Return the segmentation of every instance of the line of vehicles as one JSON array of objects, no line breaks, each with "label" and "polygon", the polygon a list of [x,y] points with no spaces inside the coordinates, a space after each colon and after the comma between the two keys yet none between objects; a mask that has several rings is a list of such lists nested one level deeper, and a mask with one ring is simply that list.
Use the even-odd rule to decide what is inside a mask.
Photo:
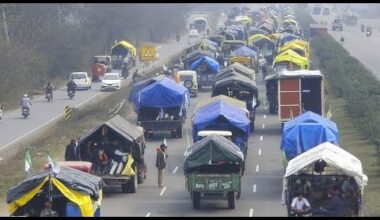
[{"label": "line of vehicles", "polygon": [[[340,147],[339,132],[336,124],[325,117],[324,77],[320,70],[310,70],[310,46],[303,36],[291,6],[278,6],[272,5],[255,11],[233,7],[228,15],[228,19],[216,35],[205,36],[187,49],[179,64],[163,68],[163,73],[133,84],[129,97],[137,117],[136,126],[117,115],[93,128],[80,138],[78,142],[79,155],[76,161],[60,162],[71,171],[73,167],[91,174],[98,183],[97,191],[106,186],[119,185],[124,193],[135,193],[138,185],[146,178],[146,167],[144,159],[145,141],[157,134],[168,134],[175,138],[183,138],[183,125],[189,116],[191,96],[196,97],[199,92],[211,90],[211,97],[203,102],[198,102],[191,117],[192,135],[193,142],[185,152],[184,169],[186,190],[190,193],[194,210],[200,208],[202,199],[222,198],[227,200],[228,208],[233,210],[242,193],[241,188],[249,148],[247,139],[254,133],[255,111],[260,104],[256,82],[258,73],[262,71],[266,85],[266,96],[270,114],[277,114],[282,124],[282,135],[280,149],[283,155],[284,172],[282,202],[287,208],[289,216],[306,214],[292,208],[292,202],[301,192],[308,200],[314,209],[327,201],[327,189],[339,192],[344,203],[344,211],[336,215],[343,216],[359,216],[363,192],[368,180],[358,159]],[[10,190],[7,201],[13,208],[12,214],[25,212],[25,204],[41,204],[41,202],[32,203],[27,201],[21,205],[15,201],[26,195],[31,199],[40,193],[31,195],[30,186],[32,180],[28,179]],[[76,202],[62,205],[61,215],[66,216],[73,210],[87,216],[94,216],[96,212],[94,208],[87,212]],[[342,187],[348,180],[352,187],[349,191]],[[61,190],[59,195],[70,199],[70,195]],[[328,216],[329,212],[321,213],[317,215]],[[102,197],[91,197],[94,202]],[[44,201],[40,196],[35,201]],[[46,182],[41,183],[37,186],[43,187]],[[18,188],[25,185],[23,192]],[[56,181],[49,177],[48,181]],[[11,196],[20,191],[17,196]]]}]

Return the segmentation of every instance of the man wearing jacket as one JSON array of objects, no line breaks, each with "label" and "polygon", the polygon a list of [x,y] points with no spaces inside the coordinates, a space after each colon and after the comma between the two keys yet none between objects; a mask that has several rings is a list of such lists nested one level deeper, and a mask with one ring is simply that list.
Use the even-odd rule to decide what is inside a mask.
[{"label": "man wearing jacket", "polygon": [[167,147],[166,146],[165,144],[161,144],[160,147],[161,148],[157,148],[156,165],[156,166],[158,169],[158,183],[159,187],[163,187],[163,180],[164,170],[166,166],[166,163],[168,155],[166,152]]}]

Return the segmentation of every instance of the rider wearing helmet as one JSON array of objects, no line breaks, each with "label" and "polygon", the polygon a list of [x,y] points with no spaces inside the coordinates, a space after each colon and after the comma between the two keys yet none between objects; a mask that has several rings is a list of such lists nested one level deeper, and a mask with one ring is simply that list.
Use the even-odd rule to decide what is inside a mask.
[{"label": "rider wearing helmet", "polygon": [[71,90],[74,94],[75,92],[75,90],[77,86],[75,82],[74,82],[72,78],[67,84],[67,92],[69,93]]},{"label": "rider wearing helmet", "polygon": [[23,98],[21,99],[20,104],[23,110],[25,108],[29,110],[30,110],[30,106],[32,105],[31,101],[27,94],[24,94]]},{"label": "rider wearing helmet", "polygon": [[45,85],[44,89],[45,87],[45,95],[49,94],[51,95],[51,99],[53,99],[53,91],[54,87],[51,82],[52,81],[48,81],[47,85]]}]

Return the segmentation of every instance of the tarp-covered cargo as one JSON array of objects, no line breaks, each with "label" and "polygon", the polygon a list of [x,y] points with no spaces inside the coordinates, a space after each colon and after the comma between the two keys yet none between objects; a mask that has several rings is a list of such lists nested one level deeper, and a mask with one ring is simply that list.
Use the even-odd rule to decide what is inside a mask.
[{"label": "tarp-covered cargo", "polygon": [[[296,157],[290,161],[286,169],[283,182],[283,189],[281,203],[284,204],[286,203],[286,191],[288,188],[287,182],[289,177],[293,175],[299,175],[302,173],[307,173],[312,170],[316,162],[320,161],[324,161],[327,167],[335,168],[337,175],[346,175],[354,178],[357,184],[362,192],[363,193],[364,188],[368,181],[368,178],[363,172],[361,161],[353,155],[346,151],[342,148],[328,142],[325,142]],[[317,175],[322,175],[318,173]]]},{"label": "tarp-covered cargo", "polygon": [[282,134],[281,146],[280,147],[283,152],[285,156],[288,160],[293,158],[313,148],[322,143],[326,142],[330,142],[334,144],[339,144],[339,132],[337,127],[335,123],[312,112],[308,111],[290,121],[289,121],[284,124],[284,128]]},{"label": "tarp-covered cargo", "polygon": [[234,143],[227,139],[221,136],[217,135],[211,135],[204,138],[189,148],[185,153],[185,159],[184,168],[185,172],[189,172],[193,169],[204,166],[218,164],[221,162],[236,164],[243,166],[244,161],[244,157],[242,152]]},{"label": "tarp-covered cargo", "polygon": [[283,31],[280,41],[280,46],[284,45],[286,42],[291,41],[296,39],[300,39],[300,37],[296,35],[290,33],[284,32]]},{"label": "tarp-covered cargo", "polygon": [[203,101],[198,102],[195,108],[195,112],[196,111],[200,108],[213,102],[220,101],[220,100],[242,109],[246,109],[244,110],[247,111],[246,107],[246,103],[242,101],[228,96],[223,95],[219,95],[207,99]]},{"label": "tarp-covered cargo", "polygon": [[[194,113],[192,123],[193,121],[193,138],[194,142],[199,141],[202,137],[197,136],[198,132],[207,128],[218,130],[228,130],[233,132],[233,130],[237,131],[236,128],[241,133],[246,141],[251,132],[250,127],[250,121],[246,114],[246,112],[238,107],[232,105],[220,100],[221,101],[216,101],[206,105],[200,108]],[[212,126],[216,126],[220,129],[216,129]]]},{"label": "tarp-covered cargo", "polygon": [[227,77],[228,74],[232,72],[235,72],[245,76],[251,79],[255,79],[255,71],[251,69],[240,63],[236,62],[231,65],[227,66],[229,67],[224,68],[218,72],[217,76],[216,77],[217,80],[221,78]]},{"label": "tarp-covered cargo", "polygon": [[207,65],[207,67],[212,71],[210,72],[215,72],[215,73],[219,72],[220,65],[219,64],[217,61],[207,56],[200,58],[195,61],[190,65],[190,69],[192,70],[196,70],[199,66],[203,64],[203,65]]},{"label": "tarp-covered cargo", "polygon": [[173,79],[165,78],[150,85],[139,92],[137,102],[135,102],[135,110],[139,111],[142,106],[147,107],[159,108],[176,107],[180,107],[187,108],[189,104],[190,99],[188,89],[181,85],[176,83]]},{"label": "tarp-covered cargo", "polygon": [[282,62],[286,62],[293,63],[298,66],[301,70],[309,69],[309,61],[307,58],[300,55],[296,52],[291,49],[287,49],[280,54],[276,56],[273,62],[275,64]]},{"label": "tarp-covered cargo", "polygon": [[119,56],[119,55],[126,56],[129,52],[131,55],[132,56],[136,56],[136,49],[133,45],[126,41],[121,41],[112,46],[111,50],[111,54]]},{"label": "tarp-covered cargo", "polygon": [[246,46],[243,46],[239,48],[234,51],[235,56],[250,57],[256,59],[257,57],[257,52],[250,48]]},{"label": "tarp-covered cargo", "polygon": [[167,76],[164,75],[160,75],[153,77],[139,82],[134,84],[133,85],[129,96],[129,100],[130,102],[134,102],[138,97],[138,93],[146,87],[156,82],[161,80]]},{"label": "tarp-covered cargo", "polygon": [[102,179],[96,176],[74,169],[66,167],[60,167],[60,171],[56,173],[50,170],[43,171],[31,177],[24,180],[15,186],[14,186],[8,191],[6,201],[8,204],[8,209],[11,214],[15,213],[20,208],[29,203],[37,202],[36,199],[42,193],[44,193],[43,197],[44,201],[38,201],[42,203],[47,200],[44,196],[48,196],[48,186],[50,182],[53,188],[52,195],[62,196],[78,206],[81,212],[81,215],[89,217],[94,215],[96,207],[94,205],[94,201],[98,201],[99,206],[102,198],[102,188],[104,187],[104,183]]}]

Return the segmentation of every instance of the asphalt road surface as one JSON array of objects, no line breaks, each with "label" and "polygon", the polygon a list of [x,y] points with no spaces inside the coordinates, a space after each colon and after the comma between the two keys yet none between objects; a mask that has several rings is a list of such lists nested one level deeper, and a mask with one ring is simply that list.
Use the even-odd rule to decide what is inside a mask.
[{"label": "asphalt road surface", "polygon": [[[79,90],[76,92],[75,97],[71,100],[67,97],[66,87],[55,90],[53,94],[54,102],[48,103],[44,96],[40,96],[33,99],[29,117],[25,119],[22,117],[20,109],[4,112],[2,119],[0,121],[0,159],[5,158],[6,156],[6,150],[10,147],[15,147],[14,144],[29,136],[39,129],[58,119],[63,116],[65,106],[77,107],[91,100],[95,100],[101,96],[99,95],[105,95],[104,92],[100,92],[100,82],[93,82],[91,90]],[[177,42],[174,35],[168,42],[161,45],[157,45],[159,56],[157,61],[149,66],[142,69],[142,63],[138,62],[137,64],[137,68],[146,72],[163,64],[168,58],[184,49],[188,46],[187,33],[181,35],[181,40]],[[189,27],[189,23],[196,17],[203,16],[207,16],[207,14],[199,14],[191,13],[187,21],[186,27]],[[134,68],[129,72],[132,73],[136,69]],[[132,74],[128,75],[130,80]],[[19,99],[16,96],[15,99]]]},{"label": "asphalt road surface", "polygon": [[271,116],[265,106],[265,87],[260,73],[258,80],[259,98],[262,102],[257,111],[255,126],[255,132],[250,135],[245,174],[242,178],[242,189],[241,198],[237,200],[235,209],[231,210],[227,208],[227,200],[201,200],[201,209],[193,209],[190,194],[185,187],[185,178],[183,170],[184,158],[184,153],[187,147],[192,144],[191,117],[197,102],[203,101],[211,97],[211,92],[200,92],[197,97],[191,99],[190,115],[185,124],[183,138],[179,139],[167,136],[168,152],[169,156],[164,179],[164,188],[159,188],[157,181],[157,170],[155,166],[156,149],[163,141],[164,135],[155,137],[147,140],[147,147],[145,156],[148,172],[144,183],[138,185],[137,193],[131,194],[122,194],[120,187],[106,188],[104,192],[101,215],[106,216],[173,216],[177,217],[184,216],[192,217],[201,216],[215,217],[232,216],[252,217],[257,216],[287,216],[286,209],[280,203],[282,188],[283,167],[281,153],[279,147],[281,135],[281,124],[276,114]]},{"label": "asphalt road surface", "polygon": [[[322,19],[327,22],[328,32],[337,42],[340,42],[340,39],[343,35],[345,42],[344,40],[343,46],[351,55],[357,59],[370,70],[371,70],[376,77],[380,80],[380,63],[377,54],[380,48],[380,24],[379,20],[375,19],[364,19],[358,18],[358,22],[356,26],[351,26],[343,25],[343,31],[332,31],[332,23],[335,18],[335,14],[331,14],[330,16],[312,16],[318,22]],[[372,36],[367,37],[365,32],[361,32],[361,26],[362,24],[366,26],[372,26]]]}]

